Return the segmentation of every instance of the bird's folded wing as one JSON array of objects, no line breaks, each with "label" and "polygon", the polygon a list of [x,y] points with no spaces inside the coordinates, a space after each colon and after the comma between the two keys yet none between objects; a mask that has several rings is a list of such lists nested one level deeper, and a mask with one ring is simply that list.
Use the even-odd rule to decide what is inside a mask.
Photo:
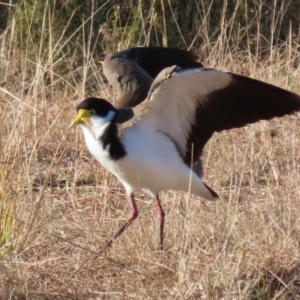
[{"label": "bird's folded wing", "polygon": [[153,78],[154,78],[165,68],[173,65],[177,65],[181,68],[185,69],[190,68],[203,67],[202,63],[198,62],[199,58],[198,54],[194,52],[181,49],[161,47],[136,47],[120,52],[124,56],[133,60],[142,68]]},{"label": "bird's folded wing", "polygon": [[136,47],[112,54],[107,55],[102,63],[103,65],[103,72],[110,84],[114,89],[118,96],[116,103],[117,107],[134,107],[140,103],[146,98],[154,78],[158,75],[160,71],[169,66],[176,65],[182,68],[194,68],[204,66],[198,61],[199,57],[195,52],[173,48],[155,47]]}]

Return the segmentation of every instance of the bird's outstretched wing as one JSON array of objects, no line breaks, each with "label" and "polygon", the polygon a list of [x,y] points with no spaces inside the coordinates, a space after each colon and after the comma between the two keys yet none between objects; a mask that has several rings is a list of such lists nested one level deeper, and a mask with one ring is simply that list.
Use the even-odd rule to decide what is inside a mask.
[{"label": "bird's outstretched wing", "polygon": [[192,160],[197,160],[201,154],[204,146],[214,132],[240,127],[262,120],[268,120],[274,117],[280,117],[300,110],[300,96],[275,86],[256,80],[239,75],[212,69],[200,69],[180,70],[174,66],[164,69],[157,77],[151,87],[147,101],[138,105],[145,108],[141,114],[140,119],[136,125],[141,127],[145,130],[154,130],[168,135],[175,143],[186,163],[190,165]]}]

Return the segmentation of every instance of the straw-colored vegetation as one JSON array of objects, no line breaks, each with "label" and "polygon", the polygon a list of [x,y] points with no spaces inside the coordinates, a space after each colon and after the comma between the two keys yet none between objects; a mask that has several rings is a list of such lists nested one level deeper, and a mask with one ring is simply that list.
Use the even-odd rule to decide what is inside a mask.
[{"label": "straw-colored vegetation", "polygon": [[[145,195],[137,195],[140,212],[139,218],[116,242],[112,248],[101,254],[102,247],[127,216],[129,207],[121,184],[98,164],[87,151],[81,131],[67,128],[75,113],[75,105],[86,96],[101,96],[113,100],[114,95],[107,85],[96,59],[103,57],[103,53],[138,45],[165,45],[192,49],[198,52],[206,66],[225,69],[266,81],[300,94],[299,41],[299,13],[290,1],[254,1],[251,8],[246,1],[239,1],[233,6],[224,1],[152,1],[130,1],[117,3],[97,1],[68,1],[62,6],[55,2],[31,0],[12,6],[0,3],[2,14],[0,38],[0,190],[0,299],[297,299],[300,294],[300,188],[300,121],[297,115],[260,123],[243,128],[217,134],[211,139],[204,152],[205,181],[223,198],[220,202],[210,203],[187,194],[170,191],[162,193],[161,198],[166,211],[165,252],[158,251],[158,229],[155,203]],[[3,14],[8,22],[3,25]]]}]

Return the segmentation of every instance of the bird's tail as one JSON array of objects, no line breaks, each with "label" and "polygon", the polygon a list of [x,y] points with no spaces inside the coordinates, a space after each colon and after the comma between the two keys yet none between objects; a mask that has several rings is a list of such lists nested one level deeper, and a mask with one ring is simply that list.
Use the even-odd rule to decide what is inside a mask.
[{"label": "bird's tail", "polygon": [[208,200],[215,201],[219,199],[219,195],[208,186],[199,178],[200,179],[198,183],[193,186],[193,184],[192,184],[190,192],[192,193]]}]

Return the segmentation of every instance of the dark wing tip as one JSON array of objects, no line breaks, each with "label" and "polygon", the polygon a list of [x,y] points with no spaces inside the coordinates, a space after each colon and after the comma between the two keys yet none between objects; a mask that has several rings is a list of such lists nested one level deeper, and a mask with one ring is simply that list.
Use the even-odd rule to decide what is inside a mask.
[{"label": "dark wing tip", "polygon": [[210,103],[213,103],[213,113],[216,126],[216,131],[220,131],[231,128],[244,126],[261,120],[268,120],[277,117],[281,117],[285,115],[293,113],[300,110],[300,96],[281,88],[258,80],[235,74],[229,73],[232,77],[230,84],[223,89],[214,92],[208,97],[211,98]]},{"label": "dark wing tip", "polygon": [[218,200],[219,199],[219,195],[207,185],[203,182],[203,183],[205,186],[209,191],[215,200]]},{"label": "dark wing tip", "polygon": [[[269,120],[275,117],[281,117],[285,115],[292,114],[300,110],[300,96],[278,87],[258,80],[235,74],[211,70],[216,76],[214,80],[211,84],[209,92],[204,95],[200,93],[196,96],[197,106],[195,111],[194,120],[187,144],[187,149],[189,149],[189,145],[194,144],[194,154],[188,152],[186,156],[186,161],[190,161],[190,157],[199,157],[206,143],[215,132],[237,128],[263,120]],[[222,87],[218,86],[218,78],[230,79]],[[203,93],[203,85],[199,76],[199,87]],[[205,68],[200,71],[206,72]]]}]

